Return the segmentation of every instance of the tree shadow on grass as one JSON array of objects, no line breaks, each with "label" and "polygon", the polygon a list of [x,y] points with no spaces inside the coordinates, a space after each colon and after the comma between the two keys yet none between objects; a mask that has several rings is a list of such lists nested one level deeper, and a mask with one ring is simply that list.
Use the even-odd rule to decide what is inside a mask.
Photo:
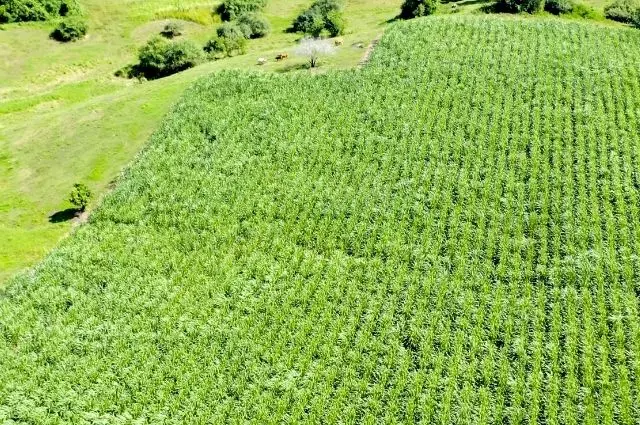
[{"label": "tree shadow on grass", "polygon": [[288,64],[282,68],[281,68],[274,70],[278,73],[284,73],[306,69],[310,69],[310,66],[308,62],[303,62],[305,63],[294,63]]},{"label": "tree shadow on grass", "polygon": [[49,223],[59,223],[68,221],[74,219],[78,214],[78,210],[74,208],[69,208],[64,210],[58,211],[49,216]]}]

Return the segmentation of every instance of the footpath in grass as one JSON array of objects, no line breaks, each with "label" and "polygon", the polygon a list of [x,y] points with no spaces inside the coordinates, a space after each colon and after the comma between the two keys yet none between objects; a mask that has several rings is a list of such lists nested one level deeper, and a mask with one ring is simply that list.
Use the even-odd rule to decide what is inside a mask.
[{"label": "footpath in grass", "polygon": [[640,32],[558,21],[492,17],[433,17],[395,25],[382,39],[366,68],[313,76],[227,72],[202,79],[185,94],[118,185],[89,220],[31,273],[15,279],[0,297],[0,420],[36,423],[416,423],[469,424],[514,423],[634,424],[640,420],[640,316],[638,312],[640,231],[640,69]]}]

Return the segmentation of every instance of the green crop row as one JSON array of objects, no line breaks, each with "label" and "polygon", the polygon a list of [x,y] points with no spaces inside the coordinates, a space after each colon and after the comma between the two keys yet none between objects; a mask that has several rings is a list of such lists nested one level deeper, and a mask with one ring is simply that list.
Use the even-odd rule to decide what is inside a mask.
[{"label": "green crop row", "polygon": [[395,25],[382,39],[366,69],[320,75],[278,75],[229,72],[209,76],[192,86],[93,217],[34,270],[14,280],[0,297],[0,419],[28,423],[207,423],[635,424],[640,421],[640,172],[640,32],[575,23],[493,17],[433,17]]}]

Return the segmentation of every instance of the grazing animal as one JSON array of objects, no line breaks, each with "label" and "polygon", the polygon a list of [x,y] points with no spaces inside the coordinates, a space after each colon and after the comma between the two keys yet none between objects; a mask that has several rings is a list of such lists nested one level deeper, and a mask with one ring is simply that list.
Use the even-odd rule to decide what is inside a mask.
[{"label": "grazing animal", "polygon": [[334,42],[335,46],[342,46],[343,44],[343,39],[337,38],[339,39],[335,39]]},{"label": "grazing animal", "polygon": [[288,58],[288,53],[281,53],[276,56],[276,60],[279,61],[284,60]]},{"label": "grazing animal", "polygon": [[259,59],[258,57],[257,64],[260,65],[265,65],[267,63],[267,59],[262,57],[260,57]]}]

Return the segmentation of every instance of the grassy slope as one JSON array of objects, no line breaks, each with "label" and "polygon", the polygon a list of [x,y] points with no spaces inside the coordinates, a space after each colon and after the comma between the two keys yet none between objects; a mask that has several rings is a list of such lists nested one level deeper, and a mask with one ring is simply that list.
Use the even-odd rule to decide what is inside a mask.
[{"label": "grassy slope", "polygon": [[45,424],[58,418],[77,424],[91,419],[177,423],[524,423],[636,423],[640,418],[640,316],[638,312],[640,217],[640,139],[639,32],[557,21],[504,18],[436,17],[396,26],[384,37],[369,68],[317,76],[224,74],[207,77],[190,90],[122,181],[92,218],[30,275],[17,279],[0,298],[0,420],[11,417]]},{"label": "grassy slope", "polygon": [[[70,228],[70,222],[49,223],[48,216],[69,207],[66,198],[73,183],[84,180],[100,195],[136,153],[183,90],[198,76],[225,68],[254,68],[258,56],[274,57],[278,51],[289,49],[297,37],[283,32],[297,13],[310,2],[303,0],[271,0],[266,12],[274,27],[274,33],[266,39],[251,42],[248,55],[204,65],[176,76],[141,85],[112,77],[113,71],[134,60],[136,48],[163,27],[159,18],[187,14],[206,24],[186,23],[186,36],[202,43],[214,32],[215,22],[206,22],[214,3],[186,0],[177,1],[159,0],[98,1],[84,0],[84,5],[91,29],[89,37],[77,43],[62,45],[47,39],[51,24],[10,25],[0,32],[0,122],[0,282],[16,271],[41,259]],[[328,61],[326,68],[354,66],[363,52],[350,45],[357,41],[368,42],[383,31],[385,21],[394,16],[400,4],[400,0],[350,0],[347,8],[350,32],[340,53]],[[270,63],[263,69],[276,71],[294,67],[301,62],[294,59],[284,63]]]}]

